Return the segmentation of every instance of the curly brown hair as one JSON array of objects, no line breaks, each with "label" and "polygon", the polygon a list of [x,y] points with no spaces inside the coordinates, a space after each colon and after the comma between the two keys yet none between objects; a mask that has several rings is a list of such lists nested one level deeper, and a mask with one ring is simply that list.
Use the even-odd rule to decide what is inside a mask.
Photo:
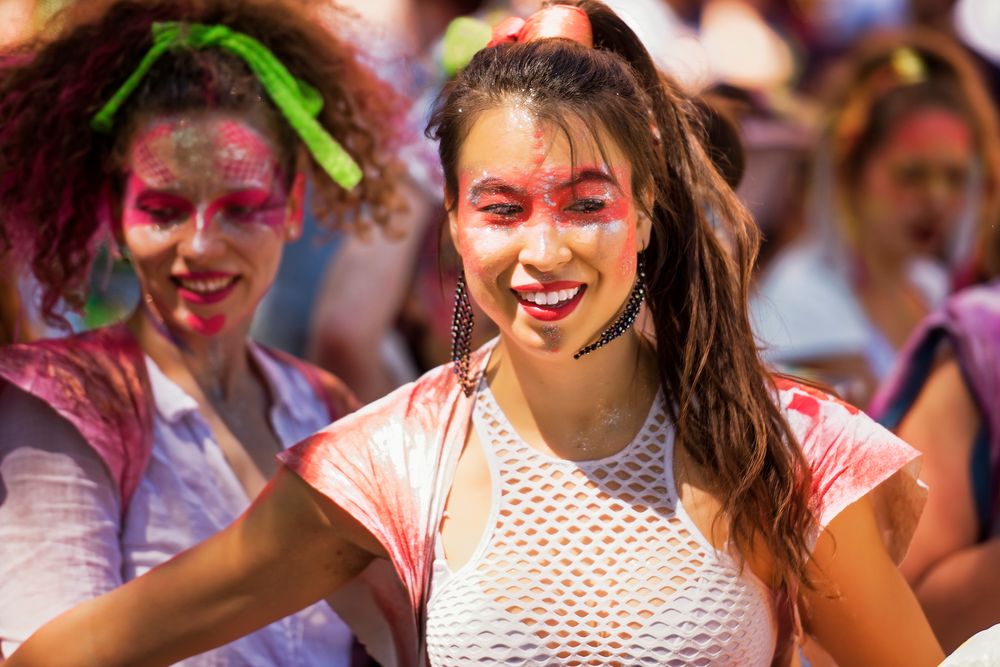
[{"label": "curly brown hair", "polygon": [[[774,560],[774,586],[788,591],[810,582],[806,569],[810,538],[817,528],[810,501],[810,473],[798,443],[775,400],[774,380],[759,358],[747,313],[749,283],[759,238],[755,223],[707,156],[698,127],[699,112],[691,100],[657,70],[638,38],[616,14],[596,0],[559,0],[586,10],[593,29],[594,49],[560,38],[499,45],[481,50],[444,91],[427,132],[438,140],[449,202],[457,201],[457,162],[463,142],[480,112],[510,103],[522,104],[540,119],[559,127],[573,146],[572,121],[581,119],[599,147],[603,128],[631,161],[635,201],[644,202],[644,193],[653,193],[652,209],[645,212],[654,222],[650,245],[646,250],[648,307],[654,326],[659,377],[677,428],[678,442],[705,473],[722,500],[722,520],[740,556],[756,554],[762,544]],[[733,244],[732,259],[720,243],[706,211],[713,211]]]},{"label": "curly brown hair", "polygon": [[243,60],[221,49],[175,48],[162,55],[118,113],[110,135],[91,131],[89,120],[127,78],[152,45],[151,25],[160,20],[224,25],[251,36],[268,47],[293,75],[317,88],[325,103],[318,120],[360,165],[365,178],[350,192],[333,183],[311,157],[305,165],[312,177],[318,216],[330,227],[384,222],[401,204],[393,187],[402,168],[394,160],[404,103],[360,61],[354,46],[322,27],[331,7],[327,4],[271,0],[90,0],[72,5],[56,17],[58,30],[3,57],[0,67],[0,240],[30,267],[42,286],[42,312],[49,321],[60,322],[60,302],[76,308],[82,304],[96,245],[109,236],[116,197],[120,197],[123,148],[127,148],[134,126],[142,116],[217,109],[266,118],[288,165],[299,158],[298,141]]}]

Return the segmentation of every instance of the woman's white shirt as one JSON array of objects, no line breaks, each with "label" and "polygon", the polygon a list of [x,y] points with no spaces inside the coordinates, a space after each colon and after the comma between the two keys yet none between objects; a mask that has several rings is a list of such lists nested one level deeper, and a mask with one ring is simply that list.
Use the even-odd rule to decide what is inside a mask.
[{"label": "woman's white shirt", "polygon": [[[6,657],[38,627],[79,602],[106,593],[228,526],[246,510],[250,501],[199,412],[196,401],[175,384],[147,357],[146,361],[154,406],[154,432],[151,459],[123,517],[117,490],[99,457],[84,442],[50,443],[37,447],[0,448],[0,633],[0,648]],[[319,665],[349,665],[353,635],[323,601],[234,642],[179,663],[189,667]],[[326,403],[298,371],[276,359],[251,342],[249,348],[268,385],[273,402],[268,418],[283,447],[288,447],[328,424]]]}]

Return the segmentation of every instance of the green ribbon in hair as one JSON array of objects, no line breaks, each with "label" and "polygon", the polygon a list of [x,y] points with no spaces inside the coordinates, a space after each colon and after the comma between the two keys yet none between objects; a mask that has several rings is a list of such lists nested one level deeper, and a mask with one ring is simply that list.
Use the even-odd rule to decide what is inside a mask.
[{"label": "green ribbon in hair", "polygon": [[177,47],[195,48],[218,47],[237,55],[247,63],[272,101],[324,171],[338,184],[349,191],[362,180],[362,171],[356,162],[316,119],[323,106],[323,99],[317,90],[307,83],[294,77],[269,49],[254,38],[221,25],[209,25],[179,22],[159,22],[152,25],[153,44],[135,70],[107,102],[92,118],[90,124],[95,131],[106,133],[112,129],[115,115],[149,70],[165,51]]}]

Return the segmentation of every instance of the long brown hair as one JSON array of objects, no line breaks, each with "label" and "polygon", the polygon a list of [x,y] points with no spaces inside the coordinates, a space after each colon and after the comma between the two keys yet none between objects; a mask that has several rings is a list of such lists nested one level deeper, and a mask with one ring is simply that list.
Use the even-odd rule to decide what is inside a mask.
[{"label": "long brown hair", "polygon": [[291,166],[299,143],[243,60],[218,48],[169,50],[157,61],[121,109],[109,136],[90,129],[88,121],[135,69],[152,44],[151,25],[158,21],[182,21],[223,25],[252,36],[268,47],[293,75],[317,88],[325,103],[318,120],[361,166],[365,178],[350,192],[333,183],[310,157],[308,163],[320,220],[329,226],[350,224],[361,217],[382,222],[399,206],[393,188],[399,169],[392,157],[395,129],[402,106],[389,88],[358,62],[355,48],[322,28],[318,10],[329,11],[328,4],[269,0],[90,0],[74,3],[55,19],[58,30],[0,60],[0,239],[31,267],[42,287],[42,312],[57,323],[60,301],[72,307],[82,305],[95,244],[107,237],[122,174],[121,156],[137,119],[144,115],[220,109],[262,120]]},{"label": "long brown hair", "polygon": [[[610,9],[595,0],[573,2],[589,14],[594,36],[594,49],[561,38],[501,45],[481,50],[443,93],[427,132],[437,138],[450,201],[457,192],[456,165],[461,145],[479,111],[515,101],[572,137],[567,119],[579,119],[589,128],[603,128],[631,160],[635,201],[653,193],[651,243],[646,251],[648,304],[654,326],[660,379],[676,424],[678,441],[719,491],[731,541],[744,558],[763,543],[774,560],[775,585],[807,583],[808,539],[816,525],[808,500],[809,473],[800,449],[776,403],[772,378],[759,359],[747,315],[747,295],[758,238],[752,219],[708,159],[692,121],[698,112],[670,81],[661,77],[638,38]],[[733,260],[721,246],[705,213],[711,209],[733,241]]]}]

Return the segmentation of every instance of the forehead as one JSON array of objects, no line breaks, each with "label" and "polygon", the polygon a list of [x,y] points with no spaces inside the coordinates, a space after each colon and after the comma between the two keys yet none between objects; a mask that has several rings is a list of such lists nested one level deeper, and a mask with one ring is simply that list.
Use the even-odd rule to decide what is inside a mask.
[{"label": "forehead", "polygon": [[223,184],[260,184],[270,181],[279,163],[278,155],[272,141],[257,129],[245,121],[234,117],[201,115],[180,115],[152,118],[138,128],[133,138],[128,155],[129,169],[149,186],[168,188],[184,181]]},{"label": "forehead", "polygon": [[914,110],[901,118],[888,138],[886,145],[890,150],[910,152],[923,152],[928,150],[943,151],[950,153],[964,153],[972,150],[973,132],[967,121],[959,114],[949,109],[931,107]]},{"label": "forehead", "polygon": [[620,147],[603,128],[589,129],[581,118],[569,115],[565,118],[564,127],[538,117],[525,106],[516,102],[483,110],[474,121],[461,147],[458,158],[458,169],[463,172],[506,172],[528,173],[541,169],[570,169],[584,165],[606,165],[617,173],[629,173],[629,163]]}]

